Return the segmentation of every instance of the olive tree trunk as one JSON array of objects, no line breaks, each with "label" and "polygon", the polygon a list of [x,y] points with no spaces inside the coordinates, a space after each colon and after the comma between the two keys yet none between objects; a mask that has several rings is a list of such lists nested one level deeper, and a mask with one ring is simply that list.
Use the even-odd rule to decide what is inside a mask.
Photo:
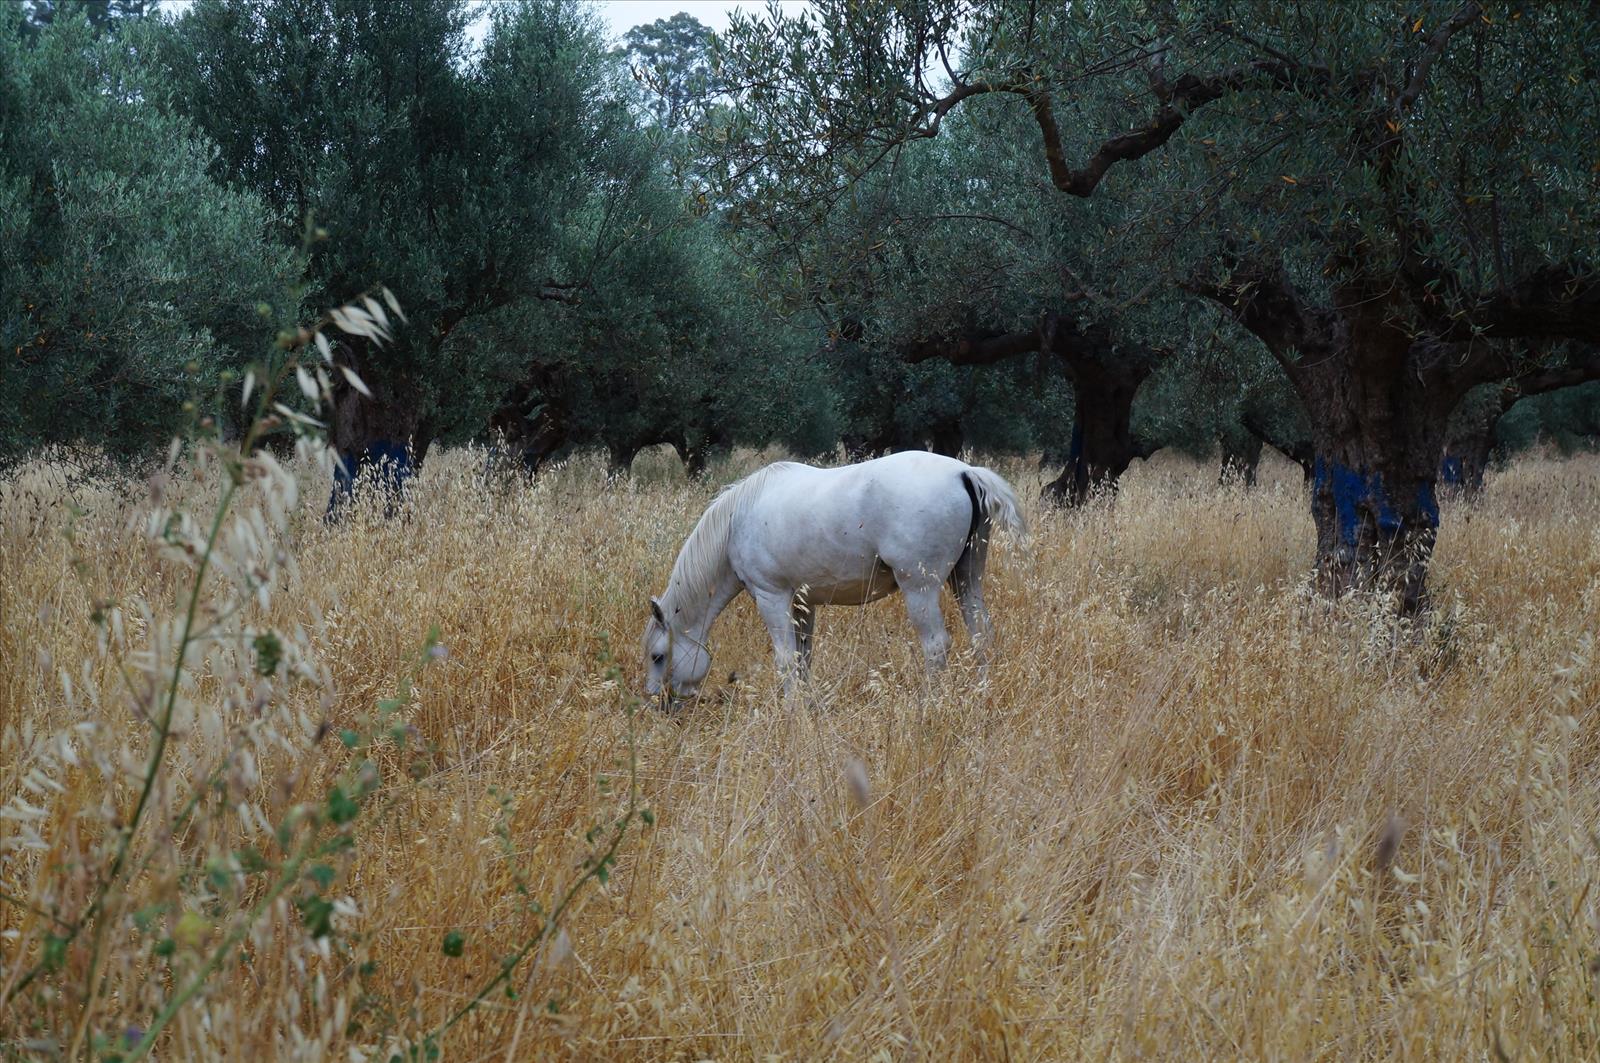
[{"label": "olive tree trunk", "polygon": [[[1313,431],[1312,513],[1317,533],[1316,564],[1319,587],[1334,595],[1353,589],[1380,589],[1396,593],[1401,613],[1416,613],[1427,605],[1426,577],[1440,519],[1435,490],[1448,413],[1398,375],[1380,371],[1371,357],[1356,349],[1308,373],[1302,389]],[[1351,370],[1365,365],[1366,374]]]},{"label": "olive tree trunk", "polygon": [[409,481],[425,457],[431,438],[423,429],[422,405],[414,389],[403,382],[373,382],[373,374],[362,374],[374,394],[369,397],[346,385],[335,393],[330,442],[338,459],[327,517],[336,520],[341,507],[351,499],[362,485],[371,484],[383,491],[386,515],[393,515]]},{"label": "olive tree trunk", "polygon": [[1043,488],[1046,499],[1075,507],[1101,491],[1112,490],[1135,457],[1148,456],[1152,448],[1140,444],[1133,435],[1131,425],[1133,403],[1140,386],[1150,373],[1150,366],[1143,361],[1090,358],[1068,359],[1075,395],[1075,419],[1067,463],[1058,477]]}]

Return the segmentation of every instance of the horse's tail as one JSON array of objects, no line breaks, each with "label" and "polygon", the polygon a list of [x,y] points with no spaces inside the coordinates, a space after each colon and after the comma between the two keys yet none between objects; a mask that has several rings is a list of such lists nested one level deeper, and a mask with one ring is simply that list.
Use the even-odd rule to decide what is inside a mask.
[{"label": "horse's tail", "polygon": [[1021,536],[1026,534],[1026,526],[1015,492],[1005,479],[991,469],[980,467],[970,467],[962,472],[962,481],[973,503],[973,525],[968,539],[981,535],[986,538],[990,527],[997,525]]}]

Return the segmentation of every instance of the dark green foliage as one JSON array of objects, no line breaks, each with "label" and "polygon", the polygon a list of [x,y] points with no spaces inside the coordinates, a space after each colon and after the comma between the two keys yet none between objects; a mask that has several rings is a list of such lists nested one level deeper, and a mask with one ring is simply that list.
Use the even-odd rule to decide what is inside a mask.
[{"label": "dark green foliage", "polygon": [[492,30],[476,67],[467,52],[468,8],[455,0],[251,3],[201,0],[168,33],[163,50],[176,104],[218,142],[215,177],[259,195],[274,211],[282,239],[293,239],[308,215],[328,232],[312,258],[313,300],[349,298],[381,281],[398,295],[411,323],[390,347],[344,352],[405,428],[387,437],[405,439],[427,421],[433,433],[472,432],[500,398],[492,381],[514,374],[517,366],[497,350],[460,348],[447,340],[465,319],[540,294],[563,266],[563,229],[584,205],[609,137],[626,121],[599,56],[596,28],[558,4],[495,8]]},{"label": "dark green foliage", "polygon": [[[1075,498],[1116,476],[1132,456],[1157,444],[1129,434],[1130,402],[1144,424],[1203,452],[1223,429],[1192,387],[1169,388],[1170,399],[1190,406],[1149,415],[1141,383],[1179,352],[1197,346],[1182,294],[1151,269],[1152,246],[1137,239],[1155,208],[1139,180],[1090,181],[1083,189],[1056,175],[1054,159],[1085,160],[1132,124],[1147,88],[1135,57],[1152,31],[1138,7],[1098,4],[1087,18],[1078,6],[942,3],[866,4],[822,3],[807,16],[762,23],[737,18],[720,50],[726,78],[743,87],[729,119],[706,137],[726,176],[720,189],[738,215],[776,234],[766,245],[791,303],[811,309],[832,332],[854,339],[875,358],[964,366],[958,377],[1003,382],[1032,377],[1033,403],[1010,403],[1017,429],[990,439],[996,445],[1035,445],[1067,458],[1071,439],[1083,440],[1054,492]],[[939,401],[921,405],[927,433],[952,417],[972,421],[950,390],[933,386]],[[1074,115],[1043,137],[1037,107],[1053,93]],[[1136,176],[1149,164],[1123,160]],[[875,406],[869,390],[854,407]]]},{"label": "dark green foliage", "polygon": [[[1335,285],[1386,285],[1397,276],[1409,289],[1395,303],[1414,329],[1438,329],[1437,318],[1498,289],[1510,289],[1542,267],[1562,263],[1593,264],[1589,233],[1600,218],[1600,173],[1594,167],[1592,131],[1600,113],[1591,94],[1574,88],[1592,81],[1600,54],[1600,27],[1573,6],[1540,4],[1485,8],[1452,32],[1422,73],[1417,68],[1438,34],[1471,6],[1452,2],[1401,7],[1384,3],[1331,5],[1323,18],[1269,3],[1236,3],[1227,10],[1235,25],[1252,27],[1233,44],[1239,62],[1273,50],[1294,58],[1298,72],[1288,85],[1267,80],[1209,106],[1182,130],[1184,151],[1171,152],[1162,192],[1172,197],[1185,232],[1171,246],[1240,263],[1264,256],[1283,261],[1308,298],[1327,297]],[[1412,109],[1377,113],[1372,94],[1406,95],[1406,77],[1420,77]],[[1182,193],[1214,187],[1207,197]]]},{"label": "dark green foliage", "polygon": [[1551,444],[1563,453],[1595,449],[1600,443],[1600,382],[1592,382],[1581,386],[1523,400],[1515,405],[1500,419],[1496,432],[1498,447],[1502,453],[1510,453],[1543,443]]},{"label": "dark green foliage", "polygon": [[26,16],[24,31],[33,34],[60,20],[77,16],[84,18],[96,33],[118,32],[131,20],[141,19],[154,13],[156,9],[156,0],[20,0]]},{"label": "dark green foliage", "polygon": [[[1379,2],[1313,6],[1257,2],[1154,7],[1135,3],[1047,5],[921,0],[884,4],[822,0],[802,16],[736,20],[718,49],[725,77],[738,88],[730,119],[708,130],[734,209],[776,235],[773,252],[791,260],[789,296],[887,356],[988,366],[1042,349],[1059,358],[1077,393],[1083,455],[1052,488],[1073,499],[1155,442],[1235,455],[1270,437],[1309,464],[1308,447],[1418,500],[1418,534],[1430,538],[1431,488],[1449,412],[1473,384],[1496,380],[1527,394],[1600,374],[1600,361],[1559,346],[1514,343],[1530,336],[1600,342],[1600,287],[1591,239],[1600,192],[1592,147],[1600,22],[1574,7]],[[1217,302],[1240,324],[1218,358],[1216,318],[1191,297]],[[1261,343],[1289,376],[1273,383]],[[1134,395],[1134,415],[1102,416]]]},{"label": "dark green foliage", "polygon": [[[387,285],[408,313],[391,346],[348,340],[335,354],[374,388],[372,401],[338,384],[331,434],[341,450],[506,436],[530,465],[572,446],[603,446],[620,465],[645,445],[669,442],[694,466],[732,444],[781,442],[803,455],[913,447],[1041,450],[1069,466],[1052,488],[1077,498],[1156,446],[1245,461],[1262,439],[1303,458],[1317,433],[1374,455],[1392,444],[1368,439],[1312,400],[1339,390],[1290,368],[1306,338],[1274,345],[1246,311],[1272,290],[1330,312],[1383,301],[1382,331],[1444,345],[1458,379],[1430,391],[1426,452],[1461,392],[1452,432],[1498,404],[1501,448],[1543,439],[1574,447],[1595,429],[1589,392],[1547,392],[1600,371],[1583,345],[1544,342],[1542,332],[1592,344],[1600,171],[1592,150],[1600,40],[1592,14],[1573,6],[1366,2],[1309,7],[1256,1],[1193,5],[821,0],[799,18],[739,15],[721,37],[685,14],[636,27],[612,50],[593,11],[570,0],[493,4],[478,45],[467,0],[203,0],[153,19],[144,0],[38,0],[0,10],[0,461],[49,443],[97,444],[118,455],[151,454],[190,414],[214,413],[223,371],[246,363],[259,319],[289,320],[280,292],[303,264],[307,304],[331,305]],[[304,264],[294,260],[310,217],[314,238]]]},{"label": "dark green foliage", "polygon": [[269,631],[255,637],[253,644],[257,656],[256,669],[261,676],[273,676],[282,660],[283,650],[282,643],[275,634]]},{"label": "dark green foliage", "polygon": [[320,896],[310,895],[296,900],[295,904],[309,933],[314,938],[326,937],[332,929],[331,919],[334,912],[333,904]]},{"label": "dark green foliage", "polygon": [[1072,415],[1072,397],[1069,386],[1056,368],[1030,356],[990,368],[956,366],[938,359],[910,365],[898,357],[845,341],[826,353],[843,405],[842,441],[851,455],[864,456],[899,449],[933,449],[952,454],[966,448],[989,452],[1065,451]]},{"label": "dark green foliage", "polygon": [[359,804],[355,796],[338,785],[330,790],[327,801],[326,814],[331,823],[342,824],[352,821],[359,813]]},{"label": "dark green foliage", "polygon": [[[375,439],[460,439],[484,435],[492,414],[512,433],[542,416],[555,420],[566,443],[603,442],[622,454],[654,442],[748,438],[753,396],[784,387],[791,349],[766,326],[710,222],[665,178],[659,144],[635,124],[637,87],[603,46],[598,23],[580,7],[560,1],[494,6],[481,56],[470,54],[465,30],[471,10],[459,0],[317,3],[202,0],[180,20],[164,48],[178,104],[220,143],[214,175],[255,192],[271,205],[287,238],[309,213],[328,233],[310,263],[316,297],[348,297],[380,280],[395,292],[411,319],[390,348],[340,352],[378,392],[376,402],[341,394],[333,435],[341,450],[362,448]],[[660,46],[635,42],[692,92],[705,61],[672,58],[681,26]],[[753,433],[763,442],[787,417],[762,420]]]},{"label": "dark green foliage", "polygon": [[101,445],[114,456],[143,456],[163,444],[184,420],[183,404],[191,395],[210,396],[220,369],[239,366],[257,350],[261,322],[255,307],[269,294],[284,289],[291,256],[262,241],[267,218],[254,197],[224,190],[207,176],[208,148],[186,121],[155,106],[162,86],[139,59],[150,38],[142,24],[118,36],[101,35],[75,10],[67,10],[36,34],[23,35],[20,8],[0,8],[0,299],[0,461],[46,444]]}]

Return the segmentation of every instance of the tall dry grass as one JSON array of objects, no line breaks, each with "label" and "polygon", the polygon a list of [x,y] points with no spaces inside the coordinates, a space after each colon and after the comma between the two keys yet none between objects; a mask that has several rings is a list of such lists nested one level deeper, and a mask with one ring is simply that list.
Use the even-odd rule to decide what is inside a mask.
[{"label": "tall dry grass", "polygon": [[[638,777],[656,826],[629,839],[609,880],[580,894],[556,939],[441,1042],[446,1058],[1578,1059],[1600,1054],[1595,890],[1600,681],[1591,636],[1600,617],[1600,461],[1527,459],[1493,479],[1478,506],[1447,505],[1433,578],[1439,608],[1421,629],[1403,629],[1359,601],[1330,606],[1306,590],[1312,531],[1298,473],[1249,490],[1177,462],[1136,469],[1119,497],[1070,514],[1031,511],[1032,539],[993,552],[988,594],[1001,642],[985,683],[966,660],[925,689],[916,643],[897,600],[821,613],[813,682],[802,706],[785,706],[773,685],[766,636],[746,599],[715,630],[715,684],[683,718],[640,717]],[[164,1058],[374,1058],[438,1025],[542,919],[536,910],[580,875],[590,827],[618,813],[628,726],[599,657],[605,632],[633,684],[644,608],[713,488],[659,475],[606,484],[598,463],[565,465],[532,486],[484,487],[476,454],[433,457],[397,520],[365,507],[335,527],[321,522],[327,484],[311,473],[284,544],[297,560],[260,619],[284,631],[300,626],[336,693],[309,686],[284,697],[326,736],[264,756],[250,800],[271,808],[284,781],[316,793],[350,762],[338,735],[395,691],[432,624],[449,653],[422,670],[403,714],[421,752],[384,754],[384,791],[338,870],[336,933],[308,949],[284,908],[217,977],[221,989],[167,1030]],[[34,824],[54,848],[10,861],[0,892],[34,899],[91,809],[130,798],[87,769],[65,772],[65,793],[24,791],[23,745],[91,718],[140,737],[125,709],[63,694],[62,669],[104,692],[117,687],[90,611],[103,602],[168,602],[181,575],[137,534],[143,497],[136,484],[65,482],[61,470],[36,464],[0,487],[0,803],[21,795],[49,813]],[[140,1025],[165,991],[131,937],[110,935],[107,983],[91,1003],[100,1031]],[[25,994],[0,1022],[0,1054],[44,1053],[51,1003]],[[22,953],[39,913],[0,903],[4,978],[38,957]],[[199,727],[174,739],[179,763],[206,763],[209,739]],[[225,852],[242,839],[176,832],[173,848]],[[227,916],[198,904],[185,933],[203,941]],[[1006,469],[1026,496],[1039,478],[1020,464]]]}]

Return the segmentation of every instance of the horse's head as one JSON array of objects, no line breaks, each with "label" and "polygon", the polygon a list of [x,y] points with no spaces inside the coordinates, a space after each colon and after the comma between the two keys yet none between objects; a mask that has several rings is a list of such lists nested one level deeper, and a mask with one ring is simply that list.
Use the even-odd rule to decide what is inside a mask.
[{"label": "horse's head", "polygon": [[664,688],[670,688],[671,695],[677,699],[694,696],[710,667],[710,653],[701,641],[674,628],[660,600],[653,597],[650,602],[652,616],[645,630],[644,643],[647,694],[653,698],[659,697]]}]

